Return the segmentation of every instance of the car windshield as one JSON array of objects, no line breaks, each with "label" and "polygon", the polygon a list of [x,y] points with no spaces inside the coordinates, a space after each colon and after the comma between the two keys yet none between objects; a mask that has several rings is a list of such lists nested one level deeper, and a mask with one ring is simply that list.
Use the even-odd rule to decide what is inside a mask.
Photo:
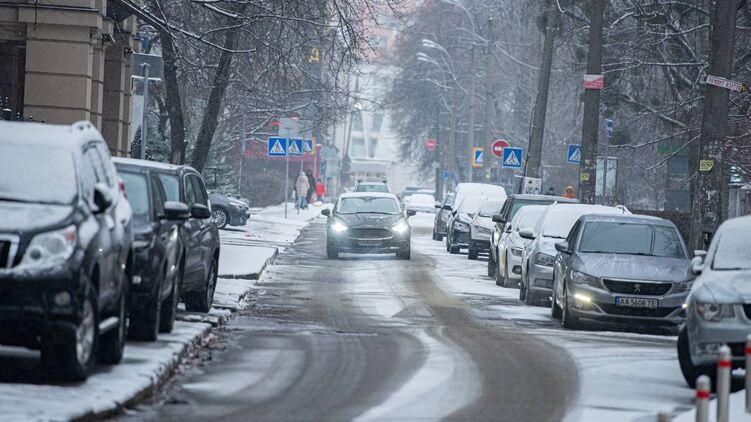
[{"label": "car windshield", "polygon": [[484,196],[466,196],[462,202],[459,206],[459,210],[464,213],[475,213],[481,205],[486,199]]},{"label": "car windshield", "polygon": [[539,222],[542,226],[542,229],[536,228],[536,232],[541,233],[543,236],[556,238],[565,239],[576,222],[582,215],[589,214],[622,214],[621,210],[612,207],[589,205],[576,205],[572,204],[562,206],[550,205],[544,220]]},{"label": "car windshield", "polygon": [[544,207],[536,207],[533,209],[526,209],[518,213],[516,217],[512,221],[512,225],[515,229],[526,228],[530,228],[534,227],[536,223],[539,219],[541,215],[544,211]]},{"label": "car windshield", "polygon": [[169,174],[159,174],[159,178],[162,183],[168,201],[180,201],[179,185],[179,181],[177,176]]},{"label": "car windshield", "polygon": [[725,231],[719,236],[712,264],[712,269],[717,270],[747,270],[751,269],[751,239],[746,231]]},{"label": "car windshield", "polygon": [[387,214],[394,215],[400,213],[396,202],[393,198],[383,197],[351,197],[349,198],[342,198],[339,203],[337,213],[342,214],[370,213],[381,214]]},{"label": "car windshield", "polygon": [[120,170],[119,174],[125,186],[125,190],[133,212],[135,222],[145,223],[150,220],[150,207],[149,196],[146,177],[143,174],[127,172]]},{"label": "car windshield", "polygon": [[354,192],[370,192],[389,193],[389,190],[386,184],[369,183],[367,184],[358,184]]},{"label": "car windshield", "polygon": [[490,218],[495,215],[500,213],[500,211],[503,205],[503,201],[488,201],[483,203],[479,211],[479,216],[484,217]]},{"label": "car windshield", "polygon": [[587,253],[601,253],[654,256],[685,259],[686,255],[677,231],[671,227],[646,224],[641,224],[618,222],[588,222],[584,227],[578,252]]},{"label": "car windshield", "polygon": [[75,161],[72,153],[66,148],[57,147],[53,145],[46,145],[42,148],[37,145],[29,145],[13,141],[0,143],[0,200],[23,202],[54,204],[69,204],[73,202],[78,192]]},{"label": "car windshield", "polygon": [[[536,205],[544,206],[545,205],[550,205],[556,201],[538,200],[531,200],[515,199],[512,205],[508,219],[510,222],[519,210],[521,208],[525,206]],[[522,227],[527,227],[526,225]]]}]

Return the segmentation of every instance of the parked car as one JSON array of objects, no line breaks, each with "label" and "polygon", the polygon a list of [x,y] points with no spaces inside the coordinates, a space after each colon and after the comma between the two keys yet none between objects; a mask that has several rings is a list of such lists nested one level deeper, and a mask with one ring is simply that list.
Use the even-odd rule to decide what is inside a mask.
[{"label": "parked car", "polygon": [[198,172],[190,166],[118,158],[114,161],[121,165],[147,166],[157,175],[162,183],[168,201],[183,202],[189,207],[190,216],[180,226],[179,232],[183,248],[182,255],[184,259],[184,272],[182,280],[181,297],[187,311],[207,313],[211,308],[216,286],[220,247],[219,232],[211,214],[210,204],[203,180]]},{"label": "parked car", "polygon": [[349,193],[341,195],[333,210],[326,209],[322,210],[322,215],[327,216],[327,258],[332,259],[338,258],[340,252],[361,253],[396,253],[397,258],[409,260],[411,256],[411,229],[406,218],[415,214],[414,210],[403,213],[396,196],[392,194],[382,193]]},{"label": "parked car", "polygon": [[492,199],[505,202],[506,196],[505,189],[501,186],[477,183],[459,183],[456,188],[456,197],[447,224],[446,248],[449,253],[459,253],[461,248],[468,248],[469,244],[469,228],[472,219],[480,204],[486,199]]},{"label": "parked car", "polygon": [[209,198],[211,206],[212,214],[218,228],[223,230],[227,225],[236,226],[244,226],[250,215],[249,208],[247,204],[237,199],[214,193],[209,193]]},{"label": "parked car", "polygon": [[545,195],[513,194],[507,198],[501,210],[497,215],[493,216],[494,225],[490,240],[491,244],[488,262],[488,277],[496,277],[496,268],[500,268],[498,256],[496,252],[498,249],[498,243],[507,227],[507,223],[511,221],[521,207],[529,205],[548,205],[554,203],[578,203],[577,199]]},{"label": "parked car", "polygon": [[353,192],[369,192],[392,193],[386,181],[384,180],[382,181],[358,181],[354,187]]},{"label": "parked car", "polygon": [[553,270],[557,253],[554,244],[560,240],[566,239],[573,226],[582,215],[591,214],[624,214],[628,212],[625,208],[596,205],[570,204],[550,204],[540,217],[533,229],[522,229],[518,232],[520,236],[531,241],[525,248],[522,255],[522,273],[519,298],[529,305],[541,306],[548,303],[551,297],[553,282]]},{"label": "parked car", "polygon": [[[142,164],[147,162],[139,160],[133,160],[127,164],[116,161],[116,167],[125,186],[125,190],[133,211],[133,230],[134,234],[133,253],[134,261],[129,294],[129,337],[134,340],[149,341],[156,340],[159,332],[170,333],[173,328],[181,291],[182,276],[185,268],[183,252],[185,248],[179,235],[180,226],[190,215],[187,205],[180,202],[168,201],[161,181],[151,166]],[[132,161],[139,161],[140,165],[133,164]]]},{"label": "parked car", "polygon": [[470,231],[468,251],[468,259],[475,261],[480,253],[489,253],[490,249],[490,237],[494,224],[491,217],[499,213],[504,201],[502,200],[489,199],[481,203],[470,224]]},{"label": "parked car", "polygon": [[433,213],[436,211],[435,206],[435,198],[430,194],[416,193],[410,195],[405,198],[405,208],[408,210],[413,210],[416,212]]},{"label": "parked car", "polygon": [[447,225],[454,201],[455,197],[455,192],[450,192],[445,195],[443,201],[440,203],[436,203],[435,207],[437,210],[433,228],[433,240],[441,241],[443,240],[447,230]]},{"label": "parked car", "polygon": [[693,277],[688,272],[689,262],[685,244],[676,226],[668,220],[649,216],[623,215],[591,215],[583,215],[574,225],[566,240],[556,243],[555,247],[558,252],[555,262],[551,312],[553,318],[561,318],[564,328],[577,328],[582,318],[605,321],[636,323],[640,325],[651,323],[676,325],[683,322],[685,313],[682,307],[688,295]]},{"label": "parked car", "polygon": [[716,364],[720,346],[726,344],[730,347],[732,355],[732,369],[745,367],[744,352],[746,338],[751,332],[751,216],[729,219],[721,225],[713,237],[707,252],[697,251],[690,265],[691,271],[696,277],[687,300],[686,323],[679,332],[677,350],[681,371],[688,385],[694,388],[697,377],[705,374],[714,380],[716,376]]},{"label": "parked car", "polygon": [[530,229],[535,227],[536,223],[547,207],[543,205],[528,205],[520,208],[511,220],[512,221],[506,223],[506,229],[501,233],[501,237],[497,244],[493,253],[498,257],[497,266],[493,271],[495,279],[497,285],[508,288],[518,288],[521,278],[522,258],[523,250],[531,241],[520,236],[519,231],[523,229]]},{"label": "parked car", "polygon": [[106,364],[117,364],[122,358],[127,333],[126,308],[129,274],[131,270],[132,210],[119,185],[117,172],[111,162],[107,145],[95,127],[90,122],[79,122],[70,126],[0,121],[0,222],[0,344],[19,346],[41,350],[42,367],[62,380],[85,380],[93,369],[96,359]]}]

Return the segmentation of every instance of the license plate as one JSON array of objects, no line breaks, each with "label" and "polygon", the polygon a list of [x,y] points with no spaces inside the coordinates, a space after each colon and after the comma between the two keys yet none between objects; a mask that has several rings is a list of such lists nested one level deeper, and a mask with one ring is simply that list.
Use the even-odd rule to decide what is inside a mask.
[{"label": "license plate", "polygon": [[615,305],[617,306],[639,308],[647,308],[652,309],[657,308],[659,302],[655,299],[651,299],[628,297],[615,297]]},{"label": "license plate", "polygon": [[362,240],[358,242],[359,246],[381,246],[382,242],[380,240],[366,241],[362,241]]}]

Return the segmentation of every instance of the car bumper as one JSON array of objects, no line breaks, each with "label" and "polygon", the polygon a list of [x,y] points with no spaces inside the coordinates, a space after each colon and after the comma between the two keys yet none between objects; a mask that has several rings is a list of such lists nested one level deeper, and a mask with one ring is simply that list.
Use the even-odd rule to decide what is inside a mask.
[{"label": "car bumper", "polygon": [[735,317],[721,320],[716,322],[706,321],[693,314],[687,326],[691,359],[695,365],[712,365],[717,362],[720,346],[726,344],[731,348],[733,367],[745,367],[745,361],[744,349],[747,337],[751,331],[751,315],[744,314],[743,306],[735,306]]},{"label": "car bumper", "polygon": [[[665,296],[657,296],[618,294],[603,289],[595,288],[585,285],[569,285],[569,293],[572,298],[572,312],[579,317],[612,322],[638,322],[649,324],[677,325],[685,322],[685,312],[682,306],[685,302],[687,294],[669,294]],[[617,306],[615,301],[618,296],[634,297],[657,300],[659,305],[655,308],[640,308]],[[589,298],[589,302],[580,300],[574,298],[576,294]]]},{"label": "car bumper", "polygon": [[455,229],[452,234],[451,239],[453,246],[468,247],[470,238],[470,235],[468,231],[461,231]]},{"label": "car bumper", "polygon": [[[528,277],[529,284],[527,288],[530,293],[540,296],[551,296],[553,281],[553,268],[535,264],[531,264]],[[513,271],[509,272],[513,274]]]},{"label": "car bumper", "polygon": [[[64,265],[59,268],[51,268],[45,271],[31,270],[22,271],[14,270],[0,270],[0,332],[0,344],[39,348],[41,339],[53,338],[64,327],[72,327],[78,323],[80,316],[78,310],[84,296],[85,289],[75,265]],[[70,301],[63,305],[58,305],[55,300],[56,295],[66,293],[70,296]]]},{"label": "car bumper", "polygon": [[410,247],[410,234],[408,234],[384,238],[375,239],[367,238],[352,238],[345,236],[329,235],[329,243],[337,248],[339,252],[360,253],[393,253]]},{"label": "car bumper", "polygon": [[241,226],[245,225],[250,215],[248,210],[243,210],[232,209],[230,212],[230,221],[228,221],[228,224],[234,226]]},{"label": "car bumper", "polygon": [[509,250],[508,253],[508,260],[507,260],[509,268],[508,271],[508,278],[513,280],[517,280],[521,279],[522,263],[522,257],[513,255]]},{"label": "car bumper", "polygon": [[447,222],[437,216],[434,222],[434,230],[436,234],[445,235],[447,234]]},{"label": "car bumper", "polygon": [[490,251],[490,244],[489,240],[480,240],[470,239],[469,242],[469,247],[474,250],[478,252],[486,252],[486,253]]}]

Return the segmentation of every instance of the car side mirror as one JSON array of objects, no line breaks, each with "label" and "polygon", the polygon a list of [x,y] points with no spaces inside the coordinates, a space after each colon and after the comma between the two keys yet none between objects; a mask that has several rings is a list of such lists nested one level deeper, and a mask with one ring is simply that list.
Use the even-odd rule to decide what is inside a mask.
[{"label": "car side mirror", "polygon": [[97,183],[94,189],[93,201],[96,208],[93,213],[101,213],[107,210],[114,202],[111,192],[108,186],[102,183]]},{"label": "car side mirror", "polygon": [[523,228],[519,230],[519,234],[521,238],[532,240],[534,239],[534,233],[532,229],[528,228]]},{"label": "car side mirror", "polygon": [[199,219],[206,219],[211,217],[210,209],[206,206],[197,202],[190,207],[190,213],[191,217]]},{"label": "car side mirror", "polygon": [[330,215],[331,217],[331,210],[327,208],[322,210],[321,211],[321,215],[329,217]]},{"label": "car side mirror", "polygon": [[692,274],[698,276],[703,272],[704,264],[706,253],[705,251],[695,251],[698,252],[703,252],[703,254],[696,254],[691,261],[690,268]]},{"label": "car side mirror", "polygon": [[495,214],[497,215],[493,215],[492,220],[493,222],[501,224],[507,223],[501,214]]},{"label": "car side mirror", "polygon": [[188,219],[191,215],[190,210],[186,203],[175,201],[166,201],[164,204],[164,213],[163,217],[170,220],[181,220]]},{"label": "car side mirror", "polygon": [[569,243],[566,241],[563,241],[555,243],[555,249],[559,252],[567,254],[569,253]]},{"label": "car side mirror", "polygon": [[452,211],[452,209],[451,205],[443,205],[442,208],[443,210]]},{"label": "car side mirror", "polygon": [[406,210],[408,211],[406,213],[407,217],[415,216],[417,212],[415,211],[417,210]]},{"label": "car side mirror", "polygon": [[452,215],[455,216],[457,215],[458,211],[459,210],[452,210]]},{"label": "car side mirror", "polygon": [[468,213],[468,215],[470,218],[474,218],[474,217],[476,213]]},{"label": "car side mirror", "polygon": [[510,233],[511,231],[511,223],[509,222],[510,223],[505,223],[504,230],[506,233]]}]

